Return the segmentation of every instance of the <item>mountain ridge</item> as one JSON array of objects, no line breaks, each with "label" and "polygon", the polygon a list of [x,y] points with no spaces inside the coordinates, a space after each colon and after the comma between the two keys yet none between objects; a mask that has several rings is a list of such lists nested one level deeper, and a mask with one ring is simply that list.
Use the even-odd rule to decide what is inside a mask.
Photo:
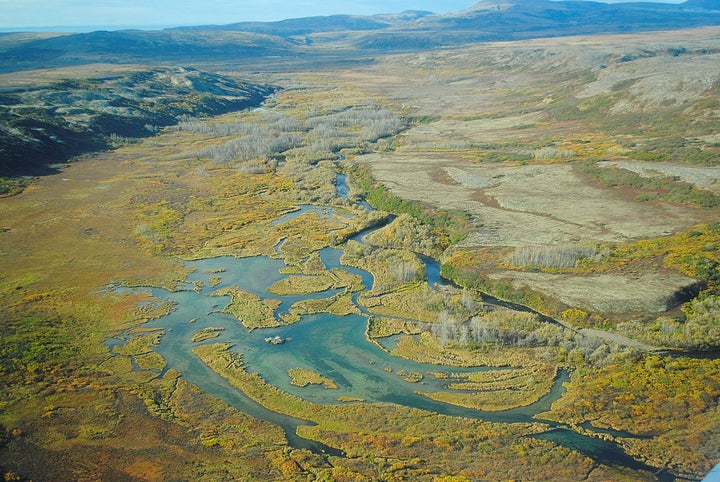
[{"label": "mountain ridge", "polygon": [[358,40],[358,47],[370,49],[407,49],[416,44],[426,48],[444,47],[476,42],[502,41],[590,34],[625,33],[659,30],[671,30],[703,26],[720,25],[720,0],[690,0],[682,4],[671,4],[647,2],[623,3],[612,4],[587,1],[511,0],[484,0],[467,9],[448,14],[430,16],[390,29],[368,33]]},{"label": "mountain ridge", "polygon": [[49,38],[5,35],[0,46],[0,72],[98,62],[120,63],[233,61],[264,58],[274,56],[316,54],[338,49],[348,58],[376,50],[397,51],[418,50],[480,42],[607,33],[626,33],[720,25],[720,0],[692,0],[679,4],[643,2],[610,4],[590,1],[510,0],[484,0],[467,9],[452,13],[442,14],[411,10],[395,14],[383,14],[370,16],[338,15],[289,19],[276,22],[240,22],[217,26],[195,26],[158,30],[132,30],[102,31],[54,36]]},{"label": "mountain ridge", "polygon": [[338,14],[327,16],[317,16],[287,19],[278,21],[266,22],[256,21],[238,22],[222,25],[191,26],[177,27],[170,30],[194,30],[213,29],[257,33],[270,35],[289,36],[305,35],[314,33],[344,31],[349,30],[378,30],[419,19],[433,14],[432,12],[416,10],[406,10],[396,14],[379,14],[368,16]]}]

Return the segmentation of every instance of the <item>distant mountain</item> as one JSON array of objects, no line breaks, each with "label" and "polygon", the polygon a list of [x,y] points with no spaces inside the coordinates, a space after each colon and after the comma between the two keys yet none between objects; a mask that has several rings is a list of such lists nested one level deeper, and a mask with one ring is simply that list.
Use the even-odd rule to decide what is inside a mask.
[{"label": "distant mountain", "polygon": [[493,41],[603,33],[616,33],[675,29],[714,25],[720,25],[720,0],[691,0],[682,4],[673,4],[642,2],[609,4],[585,1],[511,0],[485,0],[463,11],[444,15],[435,15],[365,36],[358,41],[357,46],[364,48],[410,48],[414,45],[421,45],[425,48],[481,41]]},{"label": "distant mountain", "polygon": [[281,37],[242,32],[225,31],[214,29],[199,31],[177,31],[173,30],[147,31],[134,30],[100,31],[27,40],[18,34],[19,41],[12,46],[6,37],[3,43],[7,48],[0,50],[0,72],[98,62],[121,63],[155,63],[159,61],[192,62],[201,59],[226,58],[238,59],[261,56],[286,54],[294,45]]},{"label": "distant mountain", "polygon": [[210,29],[228,31],[238,31],[285,37],[300,36],[316,33],[351,31],[370,31],[383,29],[400,24],[416,20],[432,14],[432,12],[410,10],[397,14],[385,14],[369,16],[338,15],[309,17],[271,22],[242,22],[219,26],[181,27],[174,30],[206,30]]},{"label": "distant mountain", "polygon": [[425,11],[410,10],[406,10],[398,14],[381,14],[373,15],[371,18],[386,22],[390,24],[394,25],[411,21],[428,16],[433,15],[433,12]]},{"label": "distant mountain", "polygon": [[311,33],[345,31],[350,30],[377,30],[389,27],[390,23],[379,21],[367,16],[333,15],[290,19],[273,22],[242,22],[219,26],[179,27],[174,30],[204,30],[211,29],[227,31],[237,31],[257,33],[268,35],[275,35],[285,37],[306,35]]},{"label": "distant mountain", "polygon": [[682,4],[672,4],[643,2],[610,4],[587,1],[515,0],[484,0],[472,7],[455,13],[438,15],[423,11],[408,11],[396,14],[367,16],[338,15],[284,20],[277,22],[243,22],[220,26],[187,27],[154,31],[125,30],[109,32],[105,31],[52,37],[4,36],[0,39],[0,72],[98,62],[115,63],[155,63],[234,62],[287,57],[304,58],[311,64],[325,58],[343,61],[379,50],[392,51],[417,50],[479,42],[591,34],[667,30],[720,24],[720,0],[689,0]]},{"label": "distant mountain", "polygon": [[407,11],[396,14],[377,15],[369,17],[344,15],[292,19],[275,22],[244,22],[218,26],[206,26],[184,27],[154,31],[130,30],[107,31],[51,36],[30,36],[23,34],[4,34],[0,46],[0,72],[98,62],[117,63],[191,62],[200,61],[235,61],[251,58],[274,57],[300,53],[297,49],[310,43],[305,37],[311,34],[345,32],[364,32],[381,30],[420,19],[432,13],[421,11]]},{"label": "distant mountain", "polygon": [[701,9],[713,11],[720,11],[720,0],[689,0],[681,5],[686,9]]}]

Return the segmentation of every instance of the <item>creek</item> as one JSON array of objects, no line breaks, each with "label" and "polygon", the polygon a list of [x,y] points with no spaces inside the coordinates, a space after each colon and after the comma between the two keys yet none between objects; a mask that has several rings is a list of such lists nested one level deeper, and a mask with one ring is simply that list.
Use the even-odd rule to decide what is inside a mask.
[{"label": "creek", "polygon": [[[268,410],[232,386],[195,356],[191,349],[201,344],[224,342],[232,344],[231,350],[241,354],[245,369],[251,373],[257,373],[268,383],[286,392],[315,403],[338,404],[338,398],[345,396],[370,402],[392,403],[442,414],[500,423],[539,422],[548,424],[548,432],[540,437],[574,449],[603,462],[634,468],[652,469],[626,455],[616,444],[577,433],[556,423],[534,419],[536,415],[546,411],[564,392],[563,384],[569,380],[569,374],[561,370],[550,392],[532,405],[498,412],[484,412],[435,401],[416,393],[441,391],[449,381],[433,377],[432,372],[463,373],[506,369],[486,367],[462,368],[425,364],[393,356],[379,344],[369,341],[366,334],[369,313],[338,316],[324,313],[303,316],[299,322],[276,328],[248,330],[231,315],[221,312],[231,302],[230,297],[212,295],[218,290],[236,286],[261,298],[281,301],[274,315],[286,312],[296,302],[312,298],[327,298],[340,291],[334,290],[308,295],[281,296],[267,291],[268,286],[288,276],[279,272],[286,267],[282,260],[263,256],[245,258],[222,257],[187,261],[186,265],[194,270],[183,290],[172,291],[156,288],[131,288],[151,291],[153,299],[171,302],[175,307],[169,314],[146,323],[145,328],[163,330],[160,345],[153,348],[165,358],[168,368],[177,369],[185,379],[243,412],[282,427],[291,446],[328,454],[341,455],[337,449],[297,436],[297,426],[311,423]],[[298,367],[310,369],[335,382],[337,389],[328,389],[321,385],[299,387],[292,384],[288,371]],[[327,269],[339,268],[359,276],[367,289],[373,286],[373,274],[340,264],[341,249],[325,248],[319,254]],[[423,256],[429,283],[443,283],[437,261]],[[277,225],[311,210],[330,217],[333,209],[306,206],[275,221]],[[192,341],[193,334],[205,328],[217,328],[218,337],[198,343]],[[130,335],[124,334],[106,341],[110,347],[126,342]],[[266,338],[276,337],[292,340],[278,346],[267,342]],[[422,374],[419,382],[406,380],[407,374]],[[354,239],[361,241],[362,235],[355,235]]]}]

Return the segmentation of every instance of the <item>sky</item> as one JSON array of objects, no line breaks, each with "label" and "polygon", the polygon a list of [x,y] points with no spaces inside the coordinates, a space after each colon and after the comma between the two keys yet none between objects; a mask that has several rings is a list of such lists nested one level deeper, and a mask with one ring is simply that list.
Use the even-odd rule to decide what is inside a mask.
[{"label": "sky", "polygon": [[[381,13],[395,13],[407,10],[424,10],[440,13],[462,10],[476,4],[477,0],[268,0],[0,0],[0,32],[25,28],[46,29],[53,27],[71,27],[75,30],[87,30],[131,28],[153,28],[215,24],[221,25],[243,21],[273,21],[291,18],[338,14],[371,15]],[[678,4],[680,0],[654,0]],[[616,3],[622,0],[606,0],[606,3]]]}]

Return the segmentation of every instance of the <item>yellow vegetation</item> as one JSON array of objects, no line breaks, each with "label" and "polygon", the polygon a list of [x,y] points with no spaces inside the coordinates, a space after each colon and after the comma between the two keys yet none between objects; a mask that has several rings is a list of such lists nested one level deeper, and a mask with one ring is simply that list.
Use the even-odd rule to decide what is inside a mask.
[{"label": "yellow vegetation", "polygon": [[223,296],[227,295],[231,296],[231,303],[222,311],[234,315],[247,329],[274,327],[282,325],[274,316],[274,310],[282,303],[278,300],[263,300],[258,296],[243,290],[237,287],[230,287],[213,292],[214,296]]},{"label": "yellow vegetation", "polygon": [[[465,407],[488,411],[496,411],[509,409],[532,404],[550,392],[556,375],[556,369],[549,365],[537,365],[519,369],[494,370],[470,374],[464,382],[460,375],[454,375],[453,379],[460,379],[448,385],[450,391],[432,392],[416,392],[432,399]],[[456,392],[452,390],[461,390],[464,392]]]},{"label": "yellow vegetation", "polygon": [[305,387],[309,385],[323,385],[328,389],[337,389],[338,387],[336,383],[332,380],[323,376],[315,371],[302,368],[293,368],[288,371],[288,374],[291,378],[291,384],[301,387]]}]

